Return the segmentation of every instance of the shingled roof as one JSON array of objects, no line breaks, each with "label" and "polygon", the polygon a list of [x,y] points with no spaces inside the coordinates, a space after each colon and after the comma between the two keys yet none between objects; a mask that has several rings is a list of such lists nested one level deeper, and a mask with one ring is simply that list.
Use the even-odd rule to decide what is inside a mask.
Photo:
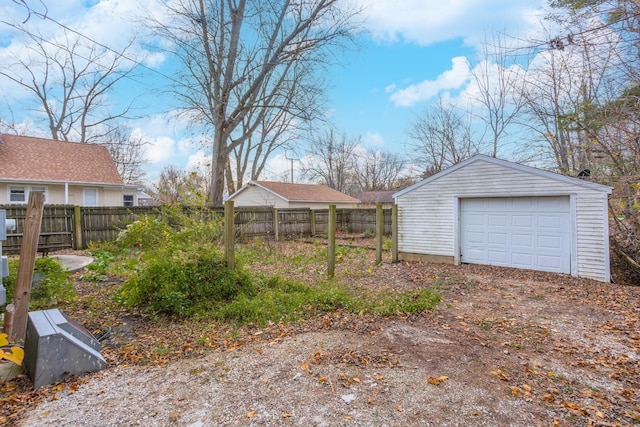
[{"label": "shingled roof", "polygon": [[106,147],[101,145],[67,142],[24,136],[0,134],[0,179],[8,179],[18,181],[60,182],[123,185],[123,181]]},{"label": "shingled roof", "polygon": [[262,181],[252,181],[247,185],[257,185],[289,201],[300,202],[337,202],[358,203],[358,200],[346,194],[340,192],[325,185],[303,184],[296,184],[280,182]]}]

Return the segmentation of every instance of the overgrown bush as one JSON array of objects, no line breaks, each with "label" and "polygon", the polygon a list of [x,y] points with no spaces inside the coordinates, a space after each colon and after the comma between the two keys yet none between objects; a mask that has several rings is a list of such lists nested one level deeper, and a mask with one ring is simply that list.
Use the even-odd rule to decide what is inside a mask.
[{"label": "overgrown bush", "polygon": [[239,267],[234,271],[227,268],[223,250],[212,245],[166,245],[145,253],[140,257],[137,271],[123,285],[118,296],[119,300],[129,306],[148,306],[152,311],[184,316],[203,315],[210,313],[223,303],[228,302],[242,294],[252,295],[255,291],[248,274]]},{"label": "overgrown bush", "polygon": [[[69,274],[58,261],[52,258],[36,258],[35,263],[33,278],[34,276],[29,307],[30,310],[40,310],[52,308],[75,299],[76,294]],[[11,259],[9,262],[9,276],[3,279],[3,283],[7,291],[7,301],[13,301],[19,263],[18,259]]]},{"label": "overgrown bush", "polygon": [[120,232],[116,241],[117,245],[122,248],[135,248],[143,250],[153,249],[167,242],[171,234],[173,234],[173,230],[170,225],[161,219],[153,216],[144,216],[133,222]]}]

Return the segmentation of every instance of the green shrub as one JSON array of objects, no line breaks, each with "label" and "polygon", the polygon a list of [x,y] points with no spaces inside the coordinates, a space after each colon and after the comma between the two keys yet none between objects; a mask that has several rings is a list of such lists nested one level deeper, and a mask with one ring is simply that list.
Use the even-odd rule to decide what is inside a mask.
[{"label": "green shrub", "polygon": [[[75,299],[76,295],[72,282],[68,273],[56,259],[45,257],[47,258],[37,258],[35,262],[29,310],[40,310],[52,308]],[[9,276],[3,279],[3,283],[7,291],[7,301],[13,301],[19,263],[18,259],[11,259],[9,262]]]},{"label": "green shrub", "polygon": [[135,248],[145,250],[154,249],[161,245],[166,244],[170,237],[174,232],[171,226],[161,219],[153,216],[144,216],[139,219],[126,226],[120,233],[116,241],[117,245],[122,248]]},{"label": "green shrub", "polygon": [[205,315],[223,303],[231,301],[241,294],[253,295],[254,289],[248,275],[239,266],[236,271],[227,269],[223,251],[212,245],[195,245],[180,247],[170,245],[145,253],[140,259],[140,263],[135,273],[122,285],[118,295],[119,300],[127,306],[148,306],[152,311],[184,316]]}]

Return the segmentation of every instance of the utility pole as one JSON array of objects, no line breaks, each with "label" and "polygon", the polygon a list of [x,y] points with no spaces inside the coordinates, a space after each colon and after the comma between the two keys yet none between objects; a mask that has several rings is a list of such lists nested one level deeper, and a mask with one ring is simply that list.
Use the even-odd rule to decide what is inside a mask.
[{"label": "utility pole", "polygon": [[291,161],[291,183],[294,183],[294,160],[300,160],[296,158],[288,158],[285,152],[285,159]]}]

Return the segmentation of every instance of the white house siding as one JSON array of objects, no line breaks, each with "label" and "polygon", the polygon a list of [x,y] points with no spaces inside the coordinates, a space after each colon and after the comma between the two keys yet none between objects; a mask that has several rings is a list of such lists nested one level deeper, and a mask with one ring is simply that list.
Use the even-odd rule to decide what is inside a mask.
[{"label": "white house siding", "polygon": [[237,194],[233,197],[234,205],[235,207],[250,206],[260,206],[264,207],[267,206],[277,208],[288,208],[289,204],[287,201],[280,197],[257,186],[249,186]]},{"label": "white house siding", "polygon": [[418,184],[412,189],[395,197],[398,208],[398,249],[401,254],[421,254],[445,257],[448,262],[455,262],[455,251],[454,220],[458,199],[469,197],[521,197],[544,196],[575,196],[576,231],[575,240],[577,266],[571,270],[577,275],[603,281],[609,281],[608,229],[606,221],[607,201],[607,193],[572,182],[567,182],[485,161],[479,160],[468,164],[422,185]]}]

